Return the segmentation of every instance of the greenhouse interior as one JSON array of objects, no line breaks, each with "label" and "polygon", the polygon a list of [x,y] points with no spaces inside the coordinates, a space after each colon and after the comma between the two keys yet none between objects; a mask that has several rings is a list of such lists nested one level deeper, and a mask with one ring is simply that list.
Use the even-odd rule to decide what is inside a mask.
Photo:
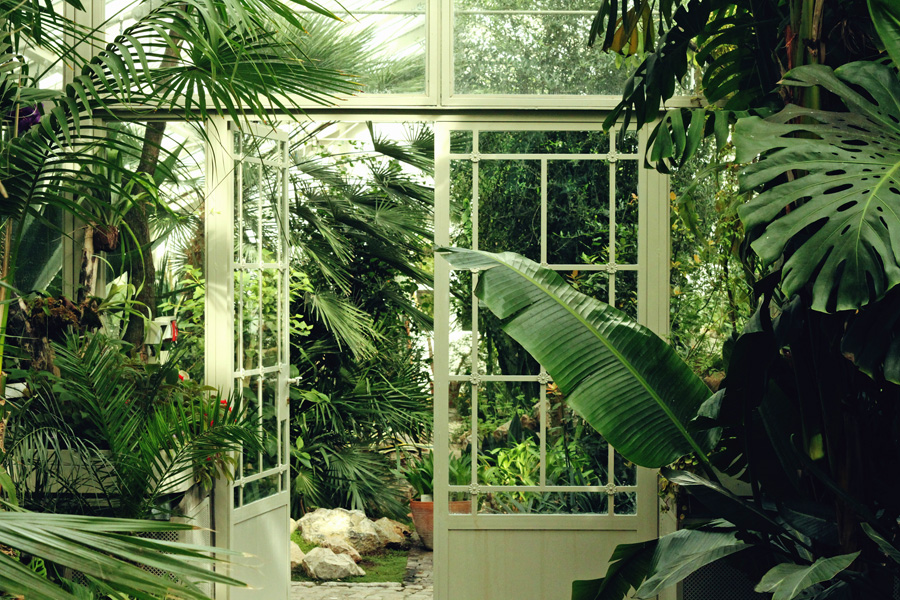
[{"label": "greenhouse interior", "polygon": [[900,484],[877,465],[900,459],[900,4],[889,0],[28,0],[3,4],[0,120],[0,597],[9,599],[362,600],[813,600],[900,599]]}]

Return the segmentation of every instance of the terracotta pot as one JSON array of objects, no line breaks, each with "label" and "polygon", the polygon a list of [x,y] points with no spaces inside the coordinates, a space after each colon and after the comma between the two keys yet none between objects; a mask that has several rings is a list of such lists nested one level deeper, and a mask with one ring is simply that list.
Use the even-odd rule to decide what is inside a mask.
[{"label": "terracotta pot", "polygon": [[[413,521],[417,532],[424,546],[428,549],[433,549],[433,537],[434,533],[433,520],[433,502],[427,502],[411,500],[410,505]],[[471,502],[467,500],[463,501],[450,501],[449,506],[449,512],[452,514],[469,514],[471,511]]]}]

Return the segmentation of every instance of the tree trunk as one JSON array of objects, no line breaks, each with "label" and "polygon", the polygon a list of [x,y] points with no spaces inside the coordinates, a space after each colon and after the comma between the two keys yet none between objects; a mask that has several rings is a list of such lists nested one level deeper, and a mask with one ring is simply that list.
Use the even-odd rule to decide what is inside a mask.
[{"label": "tree trunk", "polygon": [[[139,310],[146,313],[148,318],[152,318],[152,311],[156,304],[155,289],[156,273],[153,261],[146,203],[138,202],[125,216],[125,223],[131,230],[135,247],[129,254],[129,259],[126,264],[130,282],[139,288],[134,300],[141,303]],[[140,161],[136,172],[147,174],[152,178],[158,166],[160,149],[167,125],[166,121],[152,122],[147,122]],[[142,357],[146,357],[146,350],[144,346],[145,330],[144,318],[138,314],[131,314],[123,339],[139,350]],[[167,46],[160,66],[164,68],[176,64],[180,55],[180,39],[176,32],[170,31],[170,35],[175,44]],[[186,5],[181,6],[186,10]]]}]

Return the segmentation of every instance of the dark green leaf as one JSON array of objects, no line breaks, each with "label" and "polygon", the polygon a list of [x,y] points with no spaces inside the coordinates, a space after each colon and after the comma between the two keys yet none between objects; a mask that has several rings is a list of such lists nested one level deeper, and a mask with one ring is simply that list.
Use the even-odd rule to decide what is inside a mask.
[{"label": "dark green leaf", "polygon": [[[768,265],[782,257],[788,245],[793,248],[783,267],[783,292],[789,296],[809,285],[815,311],[853,310],[877,300],[900,281],[900,123],[900,83],[891,68],[869,62],[846,65],[834,72],[821,66],[799,68],[788,74],[791,84],[820,85],[840,96],[855,112],[839,113],[810,110],[792,106],[765,120],[754,117],[739,120],[735,137],[739,162],[747,162],[761,155],[761,159],[745,168],[741,176],[742,190],[753,189],[773,181],[791,170],[795,177],[770,188],[742,207],[740,214],[749,232],[758,232],[751,246]],[[851,89],[850,83],[870,90],[875,104]]]},{"label": "dark green leaf", "polygon": [[799,595],[802,591],[815,584],[833,579],[840,572],[848,568],[857,557],[859,552],[819,559],[811,565],[800,565],[789,563],[782,563],[770,569],[756,587],[755,591],[763,593],[773,592],[772,600],[791,600]]}]

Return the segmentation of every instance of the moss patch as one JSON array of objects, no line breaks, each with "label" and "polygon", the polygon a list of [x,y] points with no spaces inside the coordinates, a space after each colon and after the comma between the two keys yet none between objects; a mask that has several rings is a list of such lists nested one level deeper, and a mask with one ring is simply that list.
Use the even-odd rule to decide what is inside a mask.
[{"label": "moss patch", "polygon": [[[389,582],[402,583],[405,575],[408,555],[408,551],[386,549],[381,553],[374,555],[364,556],[359,564],[362,569],[366,572],[365,576],[348,578],[341,580],[350,583],[376,583]],[[305,554],[317,546],[304,541],[299,532],[294,532],[291,536],[292,541],[296,542]],[[300,569],[293,569],[292,576],[292,581],[318,581],[307,577]]]}]

